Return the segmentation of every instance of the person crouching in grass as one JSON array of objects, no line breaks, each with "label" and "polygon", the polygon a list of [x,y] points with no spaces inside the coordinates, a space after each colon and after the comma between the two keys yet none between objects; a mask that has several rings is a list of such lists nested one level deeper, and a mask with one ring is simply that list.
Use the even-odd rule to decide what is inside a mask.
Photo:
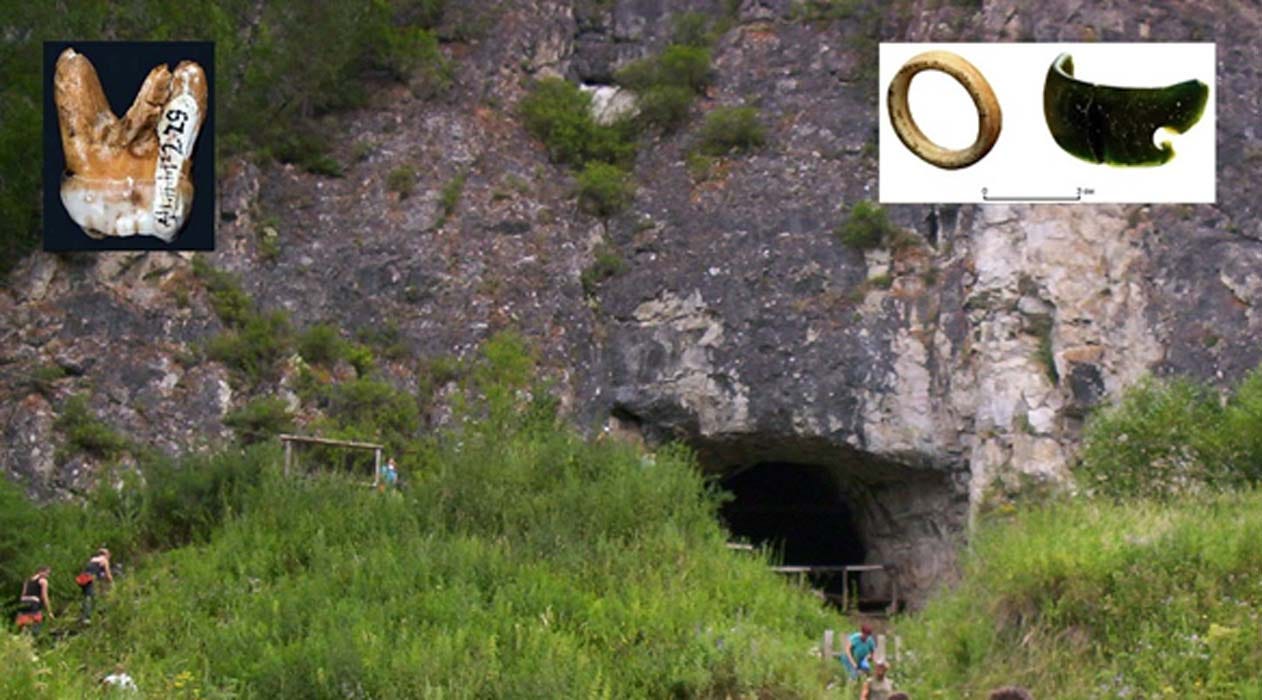
[{"label": "person crouching in grass", "polygon": [[54,618],[48,594],[48,578],[52,569],[48,566],[41,566],[34,575],[24,581],[20,599],[20,607],[15,621],[19,632],[29,629],[34,635],[38,635],[42,628],[44,617],[43,612],[47,611],[49,620]]}]

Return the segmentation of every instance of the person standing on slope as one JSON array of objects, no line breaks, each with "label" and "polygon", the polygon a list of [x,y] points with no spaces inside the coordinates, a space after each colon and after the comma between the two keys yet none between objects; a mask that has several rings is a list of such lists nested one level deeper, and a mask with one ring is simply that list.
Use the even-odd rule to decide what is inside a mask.
[{"label": "person standing on slope", "polygon": [[884,659],[878,659],[873,665],[872,677],[867,680],[863,685],[860,696],[860,700],[889,700],[893,692],[893,685],[891,680],[887,677],[888,665]]},{"label": "person standing on slope", "polygon": [[83,593],[82,612],[79,620],[83,624],[90,624],[96,595],[95,588],[95,582],[102,579],[112,584],[113,580],[110,564],[110,551],[102,546],[96,553],[85,565],[83,571],[75,578]]}]

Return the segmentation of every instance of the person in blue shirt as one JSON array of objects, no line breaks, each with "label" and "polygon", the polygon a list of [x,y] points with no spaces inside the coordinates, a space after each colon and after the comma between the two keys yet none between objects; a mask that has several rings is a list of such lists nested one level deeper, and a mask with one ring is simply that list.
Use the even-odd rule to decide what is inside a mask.
[{"label": "person in blue shirt", "polygon": [[870,664],[870,659],[876,649],[876,640],[872,632],[871,626],[865,623],[861,625],[860,631],[852,634],[847,639],[844,651],[839,657],[842,664],[852,679],[857,680],[860,673],[869,673],[871,669]]},{"label": "person in blue shirt", "polygon": [[398,480],[398,471],[393,458],[389,458],[386,463],[382,468],[380,487],[382,491],[395,488]]}]

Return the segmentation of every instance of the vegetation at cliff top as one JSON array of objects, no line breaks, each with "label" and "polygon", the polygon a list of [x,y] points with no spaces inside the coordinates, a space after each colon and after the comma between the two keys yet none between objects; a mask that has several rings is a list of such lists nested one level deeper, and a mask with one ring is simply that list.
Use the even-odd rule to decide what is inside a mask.
[{"label": "vegetation at cliff top", "polygon": [[[404,492],[381,494],[344,475],[284,479],[277,471],[278,451],[272,443],[144,467],[143,478],[122,470],[83,506],[64,504],[35,508],[6,483],[0,486],[0,584],[9,592],[40,563],[51,562],[56,641],[0,635],[1,696],[58,698],[94,695],[100,678],[121,663],[147,697],[377,697],[837,697],[825,687],[834,671],[808,654],[821,629],[843,625],[808,592],[768,571],[764,557],[728,551],[716,514],[718,502],[685,449],[666,448],[650,454],[622,442],[585,439],[557,420],[554,400],[532,387],[533,361],[517,342],[499,341],[471,363],[462,380],[467,398],[453,427],[411,444],[403,455]],[[91,628],[76,628],[73,577],[84,555],[106,541],[128,572],[100,603]]]}]

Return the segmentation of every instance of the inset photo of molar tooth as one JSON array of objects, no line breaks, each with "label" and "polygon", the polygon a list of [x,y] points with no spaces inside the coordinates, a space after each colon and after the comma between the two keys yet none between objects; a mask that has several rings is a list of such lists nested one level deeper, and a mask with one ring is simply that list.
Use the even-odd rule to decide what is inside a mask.
[{"label": "inset photo of molar tooth", "polygon": [[1155,166],[1164,164],[1175,156],[1173,147],[1167,139],[1159,148],[1154,143],[1154,136],[1159,129],[1166,128],[1182,134],[1199,122],[1207,103],[1209,90],[1204,82],[1194,79],[1159,88],[1137,88],[1106,86],[1080,80],[1074,77],[1074,64],[1070,53],[1061,53],[1053,62],[1046,75],[1043,95],[1045,121],[1056,143],[1068,153],[1089,162],[1128,166]]},{"label": "inset photo of molar tooth", "polygon": [[193,151],[208,110],[207,77],[197,62],[183,61],[172,72],[166,64],[156,65],[147,75],[127,112],[120,118],[113,113],[91,60],[73,48],[66,48],[57,58],[52,85],[66,168],[60,187],[61,201],[71,219],[92,239],[149,235],[171,243],[188,219],[195,193],[190,173],[193,163]]}]

